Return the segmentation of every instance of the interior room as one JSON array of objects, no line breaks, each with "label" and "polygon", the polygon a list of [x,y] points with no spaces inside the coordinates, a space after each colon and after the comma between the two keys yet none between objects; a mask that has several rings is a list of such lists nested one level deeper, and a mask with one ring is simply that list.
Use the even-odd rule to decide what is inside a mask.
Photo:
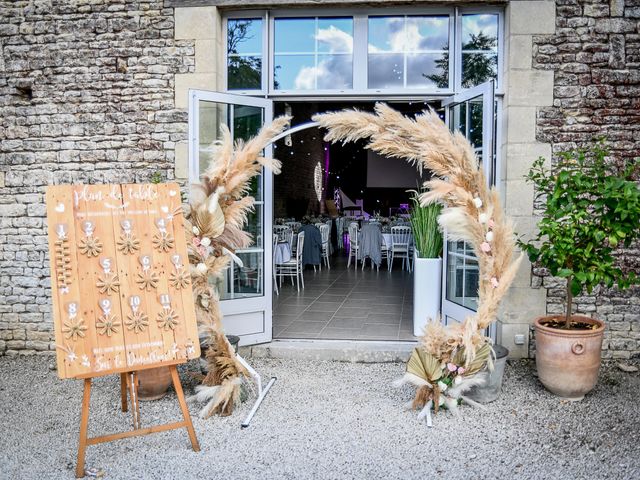
[{"label": "interior room", "polygon": [[[420,172],[406,161],[381,156],[367,150],[364,142],[333,144],[324,141],[321,132],[316,126],[293,133],[274,144],[274,156],[282,161],[282,172],[274,179],[274,264],[273,337],[366,340],[413,340],[413,279],[411,258],[413,254],[410,217],[411,190],[417,190],[428,177],[428,172]],[[288,102],[275,102],[274,115],[290,114],[292,127],[309,122],[315,113],[352,108],[370,111],[376,106],[374,102]],[[430,107],[436,108],[438,102],[388,102],[390,106],[406,115],[419,113]],[[406,253],[396,244],[396,251],[392,254],[394,237],[398,232],[407,234]],[[320,243],[319,258],[307,254],[313,241]],[[298,233],[305,231],[303,251],[297,252]],[[374,234],[375,243],[368,236],[375,225],[379,233]]]}]

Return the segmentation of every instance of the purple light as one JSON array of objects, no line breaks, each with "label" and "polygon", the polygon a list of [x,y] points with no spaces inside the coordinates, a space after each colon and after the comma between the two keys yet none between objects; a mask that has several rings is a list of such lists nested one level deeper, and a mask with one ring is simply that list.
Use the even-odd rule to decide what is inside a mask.
[{"label": "purple light", "polygon": [[326,186],[328,185],[328,181],[330,162],[330,156],[329,147],[328,149],[329,144],[326,142],[324,142],[324,153],[325,151],[324,158],[324,176],[323,185]]}]

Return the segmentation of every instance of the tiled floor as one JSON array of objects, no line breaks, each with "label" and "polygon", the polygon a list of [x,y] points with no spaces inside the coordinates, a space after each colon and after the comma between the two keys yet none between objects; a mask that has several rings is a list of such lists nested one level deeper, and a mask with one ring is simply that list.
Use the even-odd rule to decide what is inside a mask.
[{"label": "tiled floor", "polygon": [[412,331],[413,295],[413,275],[401,269],[401,262],[397,260],[393,272],[388,272],[385,264],[379,271],[370,268],[368,261],[364,270],[346,267],[346,258],[336,254],[331,260],[331,269],[314,272],[309,266],[304,274],[305,288],[298,293],[296,287],[292,286],[289,279],[284,280],[279,295],[273,295],[273,337],[279,339],[301,338],[367,340],[415,340]]}]

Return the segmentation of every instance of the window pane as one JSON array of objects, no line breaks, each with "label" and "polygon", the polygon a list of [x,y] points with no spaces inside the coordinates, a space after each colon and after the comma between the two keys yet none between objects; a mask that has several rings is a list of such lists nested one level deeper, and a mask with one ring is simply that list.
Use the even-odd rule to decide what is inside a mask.
[{"label": "window pane", "polygon": [[317,77],[317,89],[351,89],[353,76],[352,67],[352,55],[344,54],[339,55],[318,55],[318,64],[316,69]]},{"label": "window pane", "polygon": [[368,17],[368,49],[369,55],[368,88],[449,88],[449,16],[408,16],[406,17]]},{"label": "window pane", "polygon": [[229,90],[246,89],[261,89],[261,66],[262,62],[260,56],[230,56],[228,59],[227,82],[227,86]]},{"label": "window pane", "polygon": [[407,52],[416,52],[428,50],[448,50],[449,36],[449,16],[440,16],[438,17],[407,17],[406,32]]},{"label": "window pane", "polygon": [[279,18],[274,20],[275,28],[274,34],[275,42],[275,53],[299,52],[304,53],[311,53],[315,52],[315,18]]},{"label": "window pane", "polygon": [[462,47],[463,51],[468,50],[497,51],[497,47],[498,15],[492,14],[476,14],[472,15],[463,15],[462,20]]},{"label": "window pane", "polygon": [[462,88],[469,88],[493,79],[497,79],[497,54],[489,53],[462,53]]},{"label": "window pane", "polygon": [[316,35],[318,48],[318,53],[352,53],[353,49],[353,22],[352,18],[318,18],[318,30]]},{"label": "window pane", "polygon": [[231,262],[221,283],[218,288],[221,293],[220,296],[221,300],[261,296],[263,288],[263,251],[237,252],[236,253],[243,263],[242,268],[234,262]]},{"label": "window pane", "polygon": [[404,17],[369,17],[368,22],[368,49],[369,53],[384,52],[403,52],[405,43],[404,22]]},{"label": "window pane", "polygon": [[289,90],[296,90],[315,89],[315,77],[316,73],[315,64],[315,55],[275,55],[274,76],[275,74],[274,86],[276,89]]},{"label": "window pane", "polygon": [[199,100],[199,137],[198,141],[199,155],[199,173],[201,174],[209,167],[213,157],[213,152],[212,143],[219,139],[220,128],[222,124],[227,124],[227,115],[228,105],[209,101]]},{"label": "window pane", "polygon": [[404,70],[403,63],[403,54],[391,54],[369,54],[368,59],[368,84],[369,88],[403,88],[403,82]]},{"label": "window pane", "polygon": [[469,102],[469,107],[470,123],[469,127],[468,138],[472,145],[477,149],[481,149],[483,145],[483,104],[481,100],[473,100]]},{"label": "window pane", "polygon": [[409,54],[407,57],[407,79],[406,86],[412,88],[421,88],[428,87],[447,88],[449,84],[448,71],[448,55],[444,54]]},{"label": "window pane", "polygon": [[227,23],[227,50],[228,54],[241,54],[262,55],[262,19],[229,19]]}]

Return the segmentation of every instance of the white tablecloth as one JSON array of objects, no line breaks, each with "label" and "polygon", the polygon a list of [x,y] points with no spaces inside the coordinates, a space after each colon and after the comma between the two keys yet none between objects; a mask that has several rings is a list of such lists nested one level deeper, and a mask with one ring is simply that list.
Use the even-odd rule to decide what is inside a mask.
[{"label": "white tablecloth", "polygon": [[[392,240],[392,234],[390,233],[383,233],[382,236],[385,244],[389,249],[391,248]],[[413,246],[413,235],[411,235],[409,244]]]},{"label": "white tablecloth", "polygon": [[277,244],[274,248],[274,260],[276,264],[280,264],[288,262],[291,258],[291,248],[288,242],[282,242]]}]

